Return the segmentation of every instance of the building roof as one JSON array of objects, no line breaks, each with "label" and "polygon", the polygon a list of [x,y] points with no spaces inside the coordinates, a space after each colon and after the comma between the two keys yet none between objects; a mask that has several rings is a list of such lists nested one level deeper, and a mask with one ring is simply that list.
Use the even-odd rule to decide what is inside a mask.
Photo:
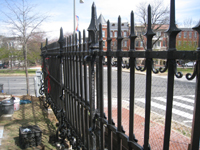
[{"label": "building roof", "polygon": [[106,20],[105,19],[102,14],[101,14],[98,19],[97,22],[99,25],[101,22],[102,26],[103,24],[107,24]]},{"label": "building roof", "polygon": [[[127,22],[122,22],[121,24],[121,28],[122,30],[130,28],[129,27],[129,23]],[[110,25],[111,30],[115,30],[118,29],[118,23],[114,22],[116,23],[110,23],[111,27]]]}]

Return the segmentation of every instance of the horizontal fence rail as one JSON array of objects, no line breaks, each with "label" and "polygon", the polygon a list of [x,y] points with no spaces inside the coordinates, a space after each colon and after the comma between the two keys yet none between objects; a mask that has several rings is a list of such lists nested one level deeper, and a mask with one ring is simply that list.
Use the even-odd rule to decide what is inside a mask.
[{"label": "horizontal fence rail", "polygon": [[[96,8],[95,4],[92,5],[92,19],[88,31],[90,37],[86,38],[84,29],[82,37],[81,32],[64,38],[62,28],[61,28],[59,41],[48,45],[48,39],[44,48],[41,44],[41,55],[43,59],[43,64],[42,68],[44,81],[42,86],[46,97],[44,103],[46,107],[51,107],[59,122],[56,135],[57,139],[61,144],[65,144],[66,137],[73,149],[102,149],[106,148],[110,150],[114,149],[123,150],[121,149],[137,150],[142,149],[146,150],[151,149],[150,134],[150,127],[152,123],[151,119],[152,97],[152,74],[163,73],[167,71],[166,90],[166,99],[165,116],[163,128],[162,147],[157,148],[166,150],[170,148],[170,139],[172,123],[175,78],[183,78],[183,74],[177,71],[177,66],[176,59],[189,60],[196,61],[193,74],[187,73],[185,77],[188,80],[196,79],[192,125],[191,140],[187,148],[193,150],[199,149],[200,121],[199,122],[200,114],[200,41],[198,41],[198,47],[196,51],[176,51],[176,36],[181,30],[176,27],[175,20],[175,1],[171,0],[170,13],[170,25],[167,31],[169,40],[169,47],[167,51],[152,51],[152,39],[155,34],[151,28],[151,6],[148,6],[148,27],[145,35],[147,39],[147,48],[144,52],[135,50],[135,45],[136,35],[134,29],[134,13],[131,11],[130,42],[130,51],[122,51],[121,19],[119,15],[118,22],[117,51],[111,50],[110,21],[107,22],[107,51],[103,51],[102,24],[97,25]],[[137,116],[135,115],[137,98],[135,98],[136,92],[136,71],[145,72],[144,89],[145,100],[144,113],[144,120],[143,129],[144,129],[143,142],[136,137],[136,124],[135,120]],[[123,99],[123,89],[122,58],[129,58],[129,65],[125,67],[131,70],[129,74],[130,82],[128,89],[130,93],[126,102]],[[113,96],[113,71],[111,61],[113,57],[117,58],[116,86],[117,94]],[[155,68],[153,59],[167,59],[165,67]],[[128,106],[128,112],[127,127],[124,126],[124,108],[125,102]],[[144,58],[145,62],[143,66],[138,66],[136,62],[137,58]],[[200,34],[200,23],[193,28]],[[107,67],[104,66],[103,61],[104,57],[107,57]],[[108,88],[106,98],[104,94],[104,88]],[[112,107],[115,102],[117,107]],[[114,114],[116,114],[117,119],[114,119]],[[105,68],[108,74],[104,74]],[[105,86],[105,75],[107,80]],[[115,96],[116,100],[112,97]]]}]

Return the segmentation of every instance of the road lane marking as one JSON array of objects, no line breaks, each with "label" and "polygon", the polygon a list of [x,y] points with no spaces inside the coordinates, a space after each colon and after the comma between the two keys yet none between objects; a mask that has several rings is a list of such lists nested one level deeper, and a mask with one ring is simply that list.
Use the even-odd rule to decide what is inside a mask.
[{"label": "road lane marking", "polygon": [[[193,111],[194,107],[192,106],[181,103],[177,102],[174,100],[173,101],[173,105],[177,106],[188,109]],[[166,103],[166,99],[162,97],[152,97],[152,99],[158,100]]]},{"label": "road lane marking", "polygon": [[186,98],[182,96],[173,96],[173,98],[179,99],[179,100],[188,102],[193,103],[194,103],[194,100],[192,99]]},{"label": "road lane marking", "polygon": [[[174,108],[172,108],[172,113],[177,115],[188,119],[192,119],[193,117],[193,115],[189,114],[189,113],[178,110]],[[158,109],[160,109],[166,111],[166,106],[159,104],[155,102],[152,102],[151,100],[151,106],[156,107]],[[145,98],[136,98],[135,100],[140,102],[145,103]]]}]

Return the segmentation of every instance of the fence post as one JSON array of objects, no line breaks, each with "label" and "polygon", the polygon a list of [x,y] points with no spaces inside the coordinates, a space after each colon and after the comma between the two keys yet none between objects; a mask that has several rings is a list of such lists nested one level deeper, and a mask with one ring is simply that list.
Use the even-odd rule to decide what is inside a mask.
[{"label": "fence post", "polygon": [[[178,74],[176,71],[176,60],[174,59],[169,59],[168,58],[167,63],[168,72],[167,95],[166,111],[165,124],[164,139],[163,150],[168,150],[169,148],[170,137],[171,129],[172,111],[173,104],[174,84],[174,76],[175,74],[177,78],[183,77],[181,73]],[[171,0],[170,9],[170,23],[169,28],[167,31],[169,38],[169,44],[168,55],[172,55],[176,50],[176,36],[181,30],[176,27],[175,20],[175,0]]]},{"label": "fence post", "polygon": [[[200,127],[199,129],[200,123],[200,118],[199,120],[200,114],[200,108],[199,110],[200,106],[200,63],[199,59],[196,63],[194,70],[195,68],[193,75],[191,77],[192,80],[196,75],[196,83],[195,100],[193,116],[192,132],[191,139],[191,143],[190,150],[197,149],[199,149],[199,145],[200,131]],[[197,52],[199,52],[200,50],[200,20],[199,22],[193,29],[197,31],[199,35],[199,38]],[[186,77],[190,75],[192,74],[187,74]]]},{"label": "fence post", "polygon": [[[90,126],[91,126],[89,131],[92,132],[94,132],[95,126],[95,122],[93,122],[95,118],[94,119],[95,115],[95,77],[94,64],[96,57],[95,51],[99,48],[98,39],[98,27],[97,22],[96,7],[94,3],[93,3],[92,7],[92,11],[91,20],[90,24],[88,28],[89,36],[89,51],[90,55],[87,60],[89,60],[89,90],[90,108]],[[91,145],[91,149],[94,150],[96,149],[96,138],[95,134],[92,134],[90,143]]]}]

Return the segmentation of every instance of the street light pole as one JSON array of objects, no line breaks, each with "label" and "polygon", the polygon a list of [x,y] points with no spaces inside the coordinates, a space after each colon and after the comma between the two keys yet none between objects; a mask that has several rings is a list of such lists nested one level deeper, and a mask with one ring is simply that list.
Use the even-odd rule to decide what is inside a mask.
[{"label": "street light pole", "polygon": [[75,39],[76,26],[76,0],[74,0],[74,17],[73,15],[74,21],[74,37]]},{"label": "street light pole", "polygon": [[[74,14],[73,12],[74,16],[73,14],[74,22],[74,37],[75,39],[76,27],[76,0],[74,0]],[[84,3],[84,0],[80,0],[80,3]]]}]

